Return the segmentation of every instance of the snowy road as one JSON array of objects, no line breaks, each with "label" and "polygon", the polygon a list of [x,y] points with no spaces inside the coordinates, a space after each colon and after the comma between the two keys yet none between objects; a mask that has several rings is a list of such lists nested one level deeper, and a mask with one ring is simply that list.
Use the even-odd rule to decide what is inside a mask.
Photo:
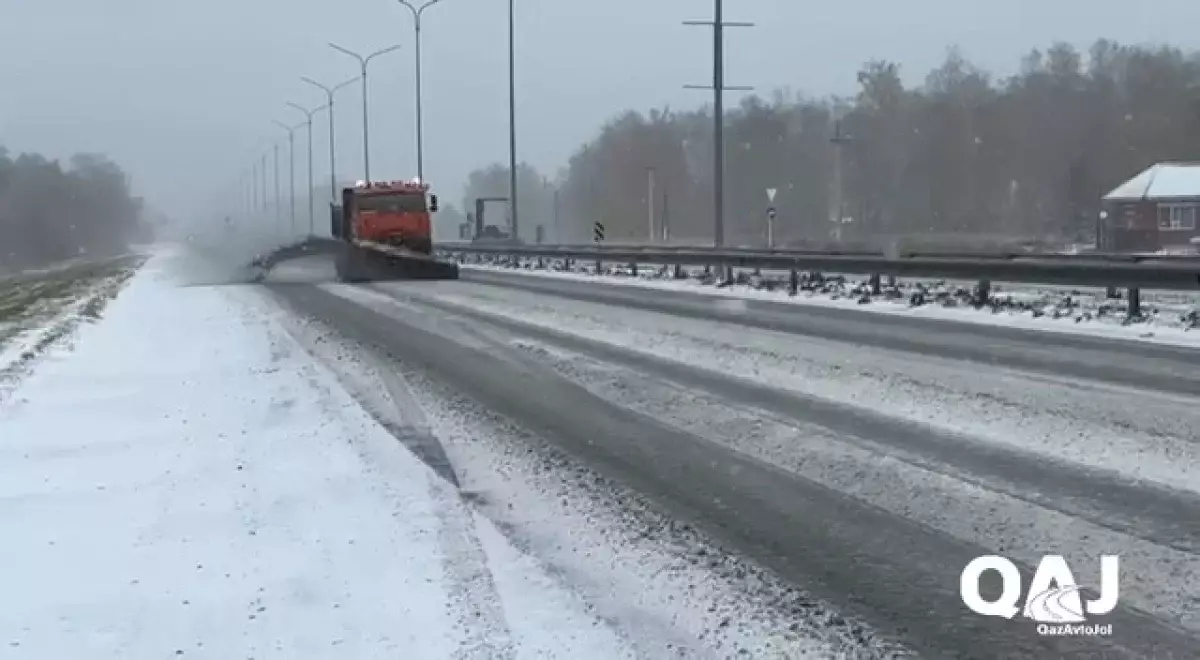
[{"label": "snowy road", "polygon": [[[266,287],[215,285],[233,280],[222,266],[168,251],[153,258],[94,323],[41,360],[0,405],[0,657],[401,658],[884,658],[1193,657],[1200,640],[1200,443],[1194,353],[1170,347],[1051,339],[1007,329],[988,330],[809,310],[776,314],[758,303],[649,292],[610,293],[589,284],[553,292],[467,281],[349,286],[325,283],[328,263],[282,269]],[[1043,637],[1029,621],[977,617],[959,602],[959,571],[973,557],[994,552],[1031,568],[1043,554],[1064,553],[1085,585],[1096,585],[1100,554],[1121,555],[1121,594],[1111,637]]]},{"label": "snowy road", "polygon": [[149,262],[107,308],[101,323],[85,325],[71,341],[54,347],[0,407],[0,658],[456,658],[631,658],[635,647],[508,541],[493,524],[469,508],[457,490],[414,457],[273,319],[274,309],[249,287],[185,287],[179,255],[161,254]]},{"label": "snowy road", "polygon": [[[462,276],[464,280],[654,311],[667,312],[677,316],[721,319],[756,327],[821,338],[843,340],[866,346],[974,361],[984,365],[1010,366],[1057,375],[1071,376],[1200,395],[1200,374],[1193,366],[1200,355],[1200,343],[1177,345],[1125,340],[1076,332],[1047,332],[982,323],[953,322],[947,319],[872,313],[846,308],[790,304],[630,286],[601,285],[593,281],[528,276],[520,273],[466,269]],[[1179,333],[1192,341],[1196,337]]]},{"label": "snowy road", "polygon": [[[1112,355],[1113,342],[1048,340],[1010,330],[973,336],[948,328],[932,328],[933,336],[882,332],[880,320],[856,324],[823,314],[765,317],[751,304],[638,291],[620,300],[594,286],[571,289],[568,296],[468,281],[368,286],[280,284],[271,291],[295,311],[318,322],[327,341],[344,337],[396,361],[408,382],[422,382],[419,407],[438,411],[430,432],[439,457],[478,498],[481,510],[520,537],[542,516],[511,512],[516,477],[507,459],[480,459],[497,437],[508,437],[503,455],[560,450],[570,470],[594,470],[709,538],[806,593],[792,616],[820,640],[822,627],[876,630],[927,657],[1095,657],[1191,657],[1200,636],[1200,494],[1195,375],[1185,368],[1186,349],[1142,345]],[[1005,622],[972,615],[958,600],[958,572],[972,558],[994,551],[1032,568],[1043,554],[1062,553],[1094,586],[1101,553],[1122,555],[1122,592],[1111,638],[1039,638],[1029,622]],[[572,540],[551,534],[532,549],[552,566],[579,565],[579,542],[569,561],[549,550]]]}]

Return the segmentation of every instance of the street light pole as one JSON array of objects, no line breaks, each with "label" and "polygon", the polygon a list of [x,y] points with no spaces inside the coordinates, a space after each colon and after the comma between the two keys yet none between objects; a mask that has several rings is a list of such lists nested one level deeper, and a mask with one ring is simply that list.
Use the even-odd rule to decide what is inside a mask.
[{"label": "street light pole", "polygon": [[370,181],[369,136],[368,80],[367,75],[369,63],[374,57],[397,50],[401,47],[396,45],[373,52],[365,57],[333,43],[328,43],[330,47],[354,58],[359,62],[361,74],[363,102],[363,132],[364,170],[365,180]]},{"label": "street light pole", "polygon": [[275,124],[282,128],[287,132],[289,141],[289,183],[290,205],[290,221],[293,235],[295,231],[296,212],[295,205],[295,164],[294,141],[294,127],[288,125],[277,120],[273,120]]},{"label": "street light pole", "polygon": [[274,170],[275,213],[276,224],[277,228],[282,219],[281,192],[280,183],[279,160],[279,144],[275,143],[273,146]]},{"label": "street light pole", "polygon": [[509,0],[509,111],[510,187],[511,238],[518,239],[518,176],[517,171],[515,97],[515,0]]},{"label": "street light pole", "polygon": [[647,201],[648,223],[648,243],[655,243],[655,224],[654,220],[655,198],[655,177],[656,171],[654,167],[647,167]]},{"label": "street light pole", "polygon": [[422,85],[422,64],[421,19],[425,10],[442,0],[429,0],[419,7],[414,5],[408,0],[399,0],[400,4],[410,10],[414,20],[415,60],[415,85],[417,160],[417,170],[419,179],[424,182],[423,167],[423,122]]},{"label": "street light pole", "polygon": [[309,210],[310,229],[309,236],[315,236],[315,218],[314,201],[312,193],[314,187],[313,178],[313,151],[312,128],[312,119],[315,113],[325,108],[324,106],[309,110],[297,104],[289,102],[287,105],[296,109],[305,114],[306,119],[308,150],[308,191],[307,195]]},{"label": "street light pole", "polygon": [[267,155],[265,151],[261,156],[260,160],[261,164],[261,196],[262,202],[261,209],[265,217],[267,211],[268,199],[267,191],[268,187],[267,180]]},{"label": "street light pole", "polygon": [[301,80],[322,90],[326,93],[327,101],[327,106],[329,110],[329,156],[331,187],[330,186],[331,200],[336,203],[337,197],[335,146],[335,129],[334,96],[337,91],[358,80],[357,78],[350,79],[331,88],[324,85],[308,77],[301,77]]},{"label": "street light pole", "polygon": [[720,247],[724,245],[725,185],[724,131],[724,91],[751,91],[750,87],[725,86],[724,65],[724,27],[752,27],[753,23],[724,21],[723,0],[714,0],[714,18],[710,21],[685,21],[684,25],[696,25],[711,26],[713,30],[713,82],[710,86],[689,85],[685,88],[712,90],[714,109],[713,195],[714,213],[714,245]]}]

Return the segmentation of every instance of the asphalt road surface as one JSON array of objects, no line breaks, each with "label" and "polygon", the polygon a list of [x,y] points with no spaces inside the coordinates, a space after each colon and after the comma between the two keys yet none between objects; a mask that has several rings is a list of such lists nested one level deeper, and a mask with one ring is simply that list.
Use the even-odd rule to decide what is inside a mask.
[{"label": "asphalt road surface", "polygon": [[[689,521],[741,554],[925,658],[1195,658],[1200,645],[1200,480],[1193,468],[1200,465],[1198,351],[880,316],[861,312],[723,300],[675,293],[466,271],[461,281],[364,285],[281,283],[267,285],[286,306],[486,406],[591,467],[647,496],[672,517]],[[1101,553],[1122,556],[1121,600],[1115,612],[1089,622],[1113,624],[1111,637],[1041,637],[1031,621],[977,616],[962,605],[959,594],[960,571],[971,559],[984,554],[1003,554],[1021,565],[1025,586],[1041,554],[1065,554],[1085,584],[1096,584]],[[453,480],[454,467],[435,446],[417,451]]]}]

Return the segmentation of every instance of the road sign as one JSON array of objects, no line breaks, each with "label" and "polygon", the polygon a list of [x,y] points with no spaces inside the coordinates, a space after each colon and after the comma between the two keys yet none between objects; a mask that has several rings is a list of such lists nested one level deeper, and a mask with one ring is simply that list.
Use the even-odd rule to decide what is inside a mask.
[{"label": "road sign", "polygon": [[773,203],[777,192],[777,188],[767,188],[766,191],[768,198],[769,202]]},{"label": "road sign", "polygon": [[776,219],[777,212],[774,207],[768,207],[767,214],[768,218],[772,219]]},{"label": "road sign", "polygon": [[598,243],[603,241],[605,237],[605,227],[603,223],[597,221],[594,224],[594,241]]}]

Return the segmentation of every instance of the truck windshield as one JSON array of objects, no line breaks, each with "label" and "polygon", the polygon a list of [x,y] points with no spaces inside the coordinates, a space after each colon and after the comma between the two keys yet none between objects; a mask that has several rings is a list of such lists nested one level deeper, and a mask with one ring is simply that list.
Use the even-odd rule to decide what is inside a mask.
[{"label": "truck windshield", "polygon": [[427,210],[425,195],[420,193],[399,193],[395,194],[379,194],[359,196],[356,200],[358,210],[363,211],[389,213],[416,212],[423,212]]}]

